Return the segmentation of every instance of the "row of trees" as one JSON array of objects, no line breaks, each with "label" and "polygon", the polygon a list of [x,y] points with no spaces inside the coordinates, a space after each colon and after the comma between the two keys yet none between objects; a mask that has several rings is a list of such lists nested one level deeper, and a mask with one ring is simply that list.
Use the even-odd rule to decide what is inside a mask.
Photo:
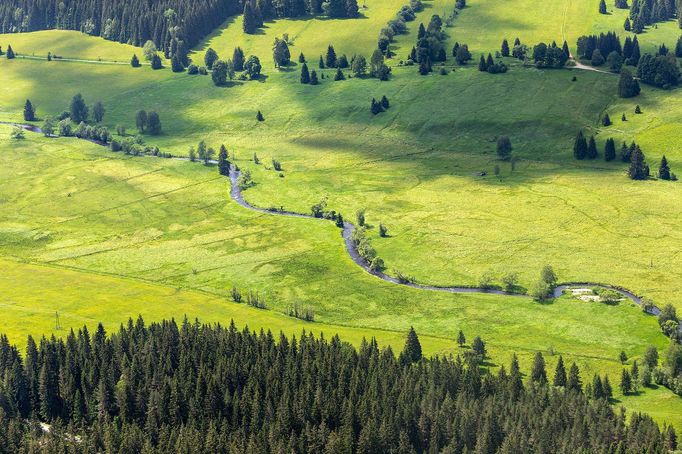
[{"label": "row of trees", "polygon": [[[235,452],[246,453],[295,452],[419,453],[428,452],[639,452],[662,453],[677,449],[675,430],[668,426],[661,427],[645,414],[616,412],[604,398],[591,398],[605,390],[587,390],[591,385],[583,385],[576,363],[566,369],[561,357],[550,384],[543,356],[537,353],[526,385],[515,355],[508,369],[503,367],[494,375],[479,366],[486,353],[484,341],[477,337],[462,356],[425,359],[417,334],[411,329],[399,357],[388,347],[380,350],[375,340],[363,341],[358,350],[335,336],[328,340],[303,332],[300,338],[228,327],[170,320],[146,326],[141,317],[108,336],[101,324],[92,334],[85,328],[68,334],[65,339],[29,339],[24,356],[4,336],[0,337],[0,450],[4,452]],[[48,433],[37,429],[38,420],[51,423]],[[466,341],[460,332],[461,346]]]},{"label": "row of trees", "polygon": [[421,0],[411,0],[409,5],[403,5],[396,15],[396,17],[388,21],[387,25],[380,31],[377,44],[379,50],[387,57],[391,57],[390,43],[394,41],[394,36],[407,33],[407,27],[406,23],[415,20],[417,13],[423,11],[423,5]]},{"label": "row of trees", "polygon": [[446,33],[442,30],[443,22],[439,15],[435,14],[431,18],[427,27],[425,28],[423,23],[420,23],[417,36],[417,43],[413,49],[414,59],[412,54],[409,59],[419,64],[419,74],[425,75],[431,72],[433,62],[443,62],[447,59],[445,44],[447,37]]}]

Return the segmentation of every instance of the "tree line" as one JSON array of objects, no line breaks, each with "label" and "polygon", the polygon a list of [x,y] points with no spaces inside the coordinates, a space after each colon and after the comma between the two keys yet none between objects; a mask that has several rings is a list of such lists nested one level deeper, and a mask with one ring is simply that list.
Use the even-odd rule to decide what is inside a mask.
[{"label": "tree line", "polygon": [[[677,448],[675,429],[669,426],[660,427],[649,416],[634,412],[628,416],[610,406],[602,390],[586,393],[576,364],[566,368],[561,357],[550,381],[542,355],[537,353],[526,384],[515,355],[509,367],[493,374],[479,366],[486,354],[484,341],[477,337],[467,349],[463,333],[459,337],[462,355],[425,359],[417,333],[410,329],[403,351],[397,357],[389,347],[380,350],[375,340],[365,341],[357,349],[335,337],[328,339],[303,332],[299,338],[220,325],[167,321],[147,325],[138,317],[108,336],[101,323],[92,334],[85,327],[62,338],[28,339],[25,356],[2,335],[0,345],[0,451],[7,452],[204,453],[254,453],[283,452],[306,453],[402,453],[631,452],[663,453]],[[49,423],[49,431],[40,430],[39,421]]]},{"label": "tree line", "polygon": [[180,41],[188,48],[192,47],[230,16],[241,13],[241,3],[236,0],[159,0],[152,2],[136,0],[115,0],[103,2],[96,0],[7,0],[0,3],[0,29],[3,33],[22,32],[50,29],[62,29],[75,30],[114,41],[141,46],[150,39],[170,58],[171,47]]}]

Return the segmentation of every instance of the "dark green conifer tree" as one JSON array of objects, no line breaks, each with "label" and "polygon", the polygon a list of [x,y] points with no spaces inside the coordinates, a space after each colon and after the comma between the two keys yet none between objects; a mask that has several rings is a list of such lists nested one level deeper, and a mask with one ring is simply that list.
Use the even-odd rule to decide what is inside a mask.
[{"label": "dark green conifer tree", "polygon": [[140,67],[141,65],[137,55],[134,54],[131,59],[131,66],[134,68]]},{"label": "dark green conifer tree", "polygon": [[407,336],[405,345],[403,350],[400,356],[401,363],[404,365],[411,364],[420,361],[422,358],[422,350],[421,345],[416,332],[412,326],[409,331]]},{"label": "dark green conifer tree", "polygon": [[553,385],[559,387],[565,387],[567,383],[567,378],[563,360],[562,356],[559,356],[553,380]]},{"label": "dark green conifer tree", "polygon": [[35,114],[35,110],[30,100],[27,99],[25,103],[23,117],[24,115],[24,120],[27,121],[31,122],[36,120]]},{"label": "dark green conifer tree", "polygon": [[663,180],[670,180],[671,178],[671,174],[667,159],[666,158],[664,154],[661,160],[659,168],[658,177]]},{"label": "dark green conifer tree", "polygon": [[507,39],[504,39],[501,46],[501,55],[504,57],[509,57],[510,53],[510,50],[509,45]]},{"label": "dark green conifer tree", "polygon": [[310,82],[310,76],[308,68],[306,63],[303,63],[301,69],[300,82],[303,84],[309,84]]},{"label": "dark green conifer tree", "polygon": [[605,145],[604,156],[605,161],[609,162],[615,160],[616,156],[615,142],[614,139],[610,138],[606,141]]},{"label": "dark green conifer tree", "polygon": [[230,166],[228,159],[228,153],[226,148],[224,144],[222,144],[218,155],[218,166],[219,174],[225,176],[229,176]]},{"label": "dark green conifer tree", "polygon": [[587,153],[586,157],[589,159],[595,159],[599,156],[598,155],[596,144],[594,137],[595,136],[591,136],[589,140],[588,146]]},{"label": "dark green conifer tree", "polygon": [[575,159],[580,160],[584,160],[587,156],[588,146],[587,142],[581,130],[577,136],[574,142],[574,155]]},{"label": "dark green conifer tree", "polygon": [[531,374],[531,379],[533,382],[542,384],[547,383],[547,378],[545,368],[545,362],[543,356],[541,352],[537,352],[534,358]]}]

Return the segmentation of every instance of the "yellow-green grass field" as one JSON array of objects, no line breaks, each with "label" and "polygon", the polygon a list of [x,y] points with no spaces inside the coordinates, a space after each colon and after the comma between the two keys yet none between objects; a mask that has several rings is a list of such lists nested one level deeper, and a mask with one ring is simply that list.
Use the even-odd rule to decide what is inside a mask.
[{"label": "yellow-green grass field", "polygon": [[[675,208],[679,201],[677,183],[657,182],[633,183],[625,178],[623,163],[587,162],[576,164],[571,155],[572,139],[580,127],[598,133],[599,147],[608,136],[641,142],[654,170],[662,154],[667,154],[674,172],[682,154],[679,140],[655,132],[673,130],[680,122],[675,93],[646,88],[638,99],[622,101],[614,97],[617,76],[579,71],[574,83],[569,72],[514,68],[509,74],[494,76],[463,68],[447,76],[420,77],[407,68],[396,69],[394,79],[386,84],[373,80],[324,81],[319,87],[301,86],[296,71],[279,73],[266,65],[266,82],[239,82],[230,87],[215,88],[209,78],[140,68],[70,65],[53,66],[50,71],[42,71],[47,62],[14,61],[2,61],[0,117],[20,120],[23,100],[30,97],[42,115],[64,111],[73,92],[81,91],[89,102],[102,99],[108,110],[105,122],[113,129],[119,122],[134,130],[134,112],[139,108],[159,110],[165,133],[147,141],[175,154],[186,154],[188,147],[203,139],[216,148],[222,142],[253,172],[258,185],[246,193],[248,199],[261,206],[282,206],[304,212],[326,195],[332,208],[352,217],[356,210],[365,207],[371,224],[385,223],[392,236],[374,243],[389,267],[413,275],[420,281],[441,284],[476,284],[483,272],[519,272],[522,286],[529,287],[543,264],[553,264],[562,280],[591,280],[625,286],[662,304],[670,302],[680,307],[680,257],[676,250],[680,235]],[[495,138],[502,133],[510,135],[520,161],[512,175],[509,164],[494,160]],[[256,151],[267,165],[272,157],[283,162],[285,178],[246,161]],[[372,118],[367,108],[369,99],[386,94],[393,105],[387,112]],[[598,128],[599,118],[606,108],[616,123],[608,128]],[[263,110],[266,122],[255,122],[255,109]],[[641,103],[645,114],[632,115],[635,103]],[[620,122],[620,111],[628,112],[628,122]],[[492,176],[495,165],[500,166],[500,179]],[[57,94],[50,87],[59,83],[62,88]],[[476,175],[482,170],[489,174],[484,179]]]},{"label": "yellow-green grass field", "polygon": [[[361,338],[375,335],[382,343],[400,349],[405,331],[412,325],[423,336],[427,353],[456,353],[455,337],[461,328],[470,338],[478,334],[488,342],[493,364],[505,364],[513,351],[518,353],[527,369],[535,350],[545,351],[551,371],[557,356],[550,357],[551,351],[579,364],[587,381],[595,371],[617,377],[621,367],[615,358],[622,349],[636,359],[650,343],[664,351],[666,342],[653,319],[629,302],[612,307],[563,297],[552,304],[538,304],[528,298],[487,295],[455,295],[411,289],[379,281],[355,266],[346,254],[338,230],[329,222],[264,215],[248,211],[228,199],[226,179],[218,176],[215,168],[176,160],[125,156],[73,139],[48,139],[32,133],[20,141],[8,139],[10,127],[0,127],[0,194],[0,235],[3,273],[0,288],[3,298],[3,332],[8,332],[13,341],[23,343],[26,334],[64,334],[69,329],[102,321],[110,330],[140,313],[149,321],[170,317],[197,317],[206,322],[236,323],[295,333],[304,328],[330,336],[337,333],[357,345]],[[668,390],[646,390],[639,399],[629,399],[629,409],[656,408],[660,420],[678,422],[680,400],[671,400]],[[258,291],[267,300],[268,310],[258,310],[230,301],[231,286]],[[291,303],[315,309],[316,323],[306,323],[281,315]],[[55,312],[59,313],[62,331],[54,331]]]},{"label": "yellow-green grass field", "polygon": [[134,53],[142,59],[141,49],[131,45],[106,40],[75,31],[67,30],[48,30],[28,33],[18,33],[0,34],[0,44],[5,50],[10,44],[18,57],[25,56],[47,58],[48,52],[65,59],[76,59],[112,62],[122,62],[129,63]]}]

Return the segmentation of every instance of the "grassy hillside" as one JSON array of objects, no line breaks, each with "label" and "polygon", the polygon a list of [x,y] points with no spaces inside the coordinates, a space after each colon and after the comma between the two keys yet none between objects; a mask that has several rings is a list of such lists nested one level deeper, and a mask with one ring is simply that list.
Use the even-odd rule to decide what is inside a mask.
[{"label": "grassy hillside", "polygon": [[105,40],[101,38],[88,35],[80,32],[68,30],[48,30],[29,33],[22,33],[0,34],[0,44],[5,50],[7,45],[11,45],[14,51],[20,55],[46,58],[48,52],[63,58],[68,59],[103,60],[111,62],[115,61],[128,63],[134,53],[141,57],[141,49],[130,45]]},{"label": "grassy hillside", "polygon": [[[617,76],[579,71],[574,83],[569,72],[514,68],[506,75],[481,74],[473,68],[459,69],[446,76],[419,77],[412,68],[397,68],[390,83],[357,79],[335,82],[325,79],[319,87],[300,86],[297,71],[278,72],[265,64],[266,82],[237,82],[232,87],[215,88],[208,77],[112,66],[59,65],[42,72],[47,62],[14,61],[2,61],[0,117],[20,120],[22,102],[29,96],[38,107],[39,116],[63,111],[73,93],[80,91],[90,103],[101,99],[107,108],[106,123],[113,129],[119,122],[134,131],[134,112],[140,108],[159,110],[165,131],[161,137],[147,137],[148,142],[179,155],[201,140],[215,147],[224,142],[244,167],[252,169],[258,185],[247,193],[248,199],[261,206],[283,206],[304,212],[326,195],[332,208],[352,217],[357,209],[366,208],[372,224],[385,223],[392,237],[375,241],[389,268],[409,273],[421,281],[443,284],[475,284],[484,272],[510,270],[520,273],[522,286],[530,286],[542,265],[549,263],[556,267],[562,280],[595,280],[625,286],[662,303],[671,302],[680,307],[680,256],[669,253],[679,239],[674,207],[679,203],[675,183],[656,182],[632,183],[625,178],[623,163],[586,162],[577,164],[571,156],[572,138],[581,127],[598,134],[600,149],[607,136],[641,143],[653,168],[665,152],[675,172],[682,153],[681,145],[659,131],[674,130],[679,121],[674,93],[647,88],[637,100],[617,100],[614,95]],[[520,162],[512,175],[509,164],[497,162],[493,151],[498,134],[509,134]],[[246,161],[256,152],[267,164],[272,157],[283,162],[286,178]],[[386,94],[394,106],[387,112],[372,118],[368,100]],[[605,107],[616,123],[608,128],[598,128],[598,121]],[[256,108],[265,113],[265,123],[255,121]],[[632,115],[635,103],[641,103],[645,114]],[[50,87],[65,80],[56,96]],[[628,122],[621,122],[619,112],[628,112]],[[500,179],[493,176],[495,165],[500,167]]]}]

